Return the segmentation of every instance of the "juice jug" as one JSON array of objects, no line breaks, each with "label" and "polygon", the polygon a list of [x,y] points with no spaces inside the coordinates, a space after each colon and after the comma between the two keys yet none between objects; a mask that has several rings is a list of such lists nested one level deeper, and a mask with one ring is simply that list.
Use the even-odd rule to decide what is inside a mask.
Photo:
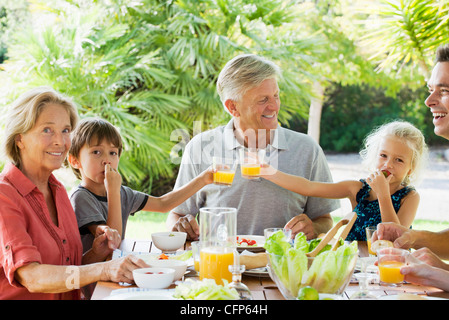
[{"label": "juice jug", "polygon": [[208,207],[200,209],[200,241],[201,245],[200,256],[200,280],[205,279],[214,279],[217,284],[223,284],[222,278],[230,282],[232,281],[232,275],[229,269],[229,265],[233,265],[234,259],[234,250],[236,246],[236,229],[237,209],[225,207]]}]

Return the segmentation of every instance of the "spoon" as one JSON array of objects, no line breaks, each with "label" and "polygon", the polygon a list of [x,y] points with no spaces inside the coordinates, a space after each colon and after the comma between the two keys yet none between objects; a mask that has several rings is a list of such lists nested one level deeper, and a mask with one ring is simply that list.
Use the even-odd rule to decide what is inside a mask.
[{"label": "spoon", "polygon": [[[340,238],[344,241],[348,235],[357,217],[357,214],[354,212],[352,212],[345,216],[349,218],[349,220],[340,235]],[[333,245],[331,249],[331,251],[335,251],[340,245],[340,241],[336,241]]]},{"label": "spoon", "polygon": [[[315,249],[306,254],[309,257],[315,257],[333,238],[339,229],[344,225],[346,225],[345,229],[344,229],[342,234],[345,233],[344,238],[345,239],[351,228],[354,223],[357,216],[355,212],[350,212],[333,226],[326,234],[319,243]],[[335,250],[336,248],[332,248],[332,250]],[[339,241],[335,242],[338,243]],[[335,247],[336,243],[334,246]]]}]

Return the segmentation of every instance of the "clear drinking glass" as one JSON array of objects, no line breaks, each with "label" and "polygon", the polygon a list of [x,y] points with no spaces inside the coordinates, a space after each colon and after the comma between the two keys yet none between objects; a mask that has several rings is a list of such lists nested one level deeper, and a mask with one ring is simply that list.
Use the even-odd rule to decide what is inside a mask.
[{"label": "clear drinking glass", "polygon": [[350,298],[352,300],[375,300],[378,298],[377,297],[369,293],[369,288],[368,290],[369,282],[376,277],[375,276],[374,274],[368,273],[366,271],[367,266],[367,262],[365,258],[357,258],[359,259],[360,269],[360,273],[354,273],[354,275],[358,281],[359,285],[359,291],[353,294]]},{"label": "clear drinking glass", "polygon": [[377,227],[375,226],[368,226],[370,227],[366,227],[366,238],[369,255],[370,257],[374,257],[376,256],[376,252],[373,252],[371,249],[371,242],[372,236],[377,229]]},{"label": "clear drinking glass", "polygon": [[407,250],[395,248],[385,248],[377,251],[379,274],[379,284],[386,286],[392,286],[396,287],[401,286],[404,280],[404,275],[400,273],[401,267],[407,265],[407,259],[410,254]]},{"label": "clear drinking glass", "polygon": [[191,241],[192,254],[194,262],[194,267],[195,271],[199,273],[200,263],[200,241],[193,241],[192,243]]},{"label": "clear drinking glass", "polygon": [[213,180],[214,184],[230,187],[234,179],[236,169],[237,165],[237,161],[234,161],[233,159],[217,157],[213,157],[213,161],[212,166],[215,171],[213,175]]},{"label": "clear drinking glass", "polygon": [[265,149],[251,150],[239,149],[240,157],[241,177],[252,180],[260,179],[261,164],[265,163],[264,162],[265,154]]},{"label": "clear drinking glass", "polygon": [[273,234],[279,231],[283,231],[284,234],[287,240],[290,241],[292,232],[291,229],[281,228],[268,228],[264,229],[264,236],[266,241],[272,234]]}]

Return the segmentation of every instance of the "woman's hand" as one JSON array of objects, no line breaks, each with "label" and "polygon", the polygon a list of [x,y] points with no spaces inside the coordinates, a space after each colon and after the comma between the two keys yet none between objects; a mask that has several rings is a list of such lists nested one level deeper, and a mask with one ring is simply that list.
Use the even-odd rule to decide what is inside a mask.
[{"label": "woman's hand", "polygon": [[102,274],[101,279],[107,281],[119,282],[123,282],[131,284],[133,283],[133,270],[140,268],[144,268],[149,267],[143,260],[131,254],[123,258],[115,259],[105,262]]}]

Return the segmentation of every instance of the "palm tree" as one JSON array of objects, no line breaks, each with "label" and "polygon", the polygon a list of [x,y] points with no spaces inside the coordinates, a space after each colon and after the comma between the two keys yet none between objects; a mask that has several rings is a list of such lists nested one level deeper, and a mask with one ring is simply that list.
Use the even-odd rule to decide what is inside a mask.
[{"label": "palm tree", "polygon": [[366,34],[362,39],[361,45],[365,48],[371,48],[372,54],[369,58],[378,64],[378,70],[390,71],[398,74],[411,73],[416,77],[430,78],[430,68],[437,47],[447,42],[447,33],[449,29],[449,1],[445,0],[436,1],[430,0],[390,0],[392,1],[370,2],[365,7],[370,16],[365,23]]}]

